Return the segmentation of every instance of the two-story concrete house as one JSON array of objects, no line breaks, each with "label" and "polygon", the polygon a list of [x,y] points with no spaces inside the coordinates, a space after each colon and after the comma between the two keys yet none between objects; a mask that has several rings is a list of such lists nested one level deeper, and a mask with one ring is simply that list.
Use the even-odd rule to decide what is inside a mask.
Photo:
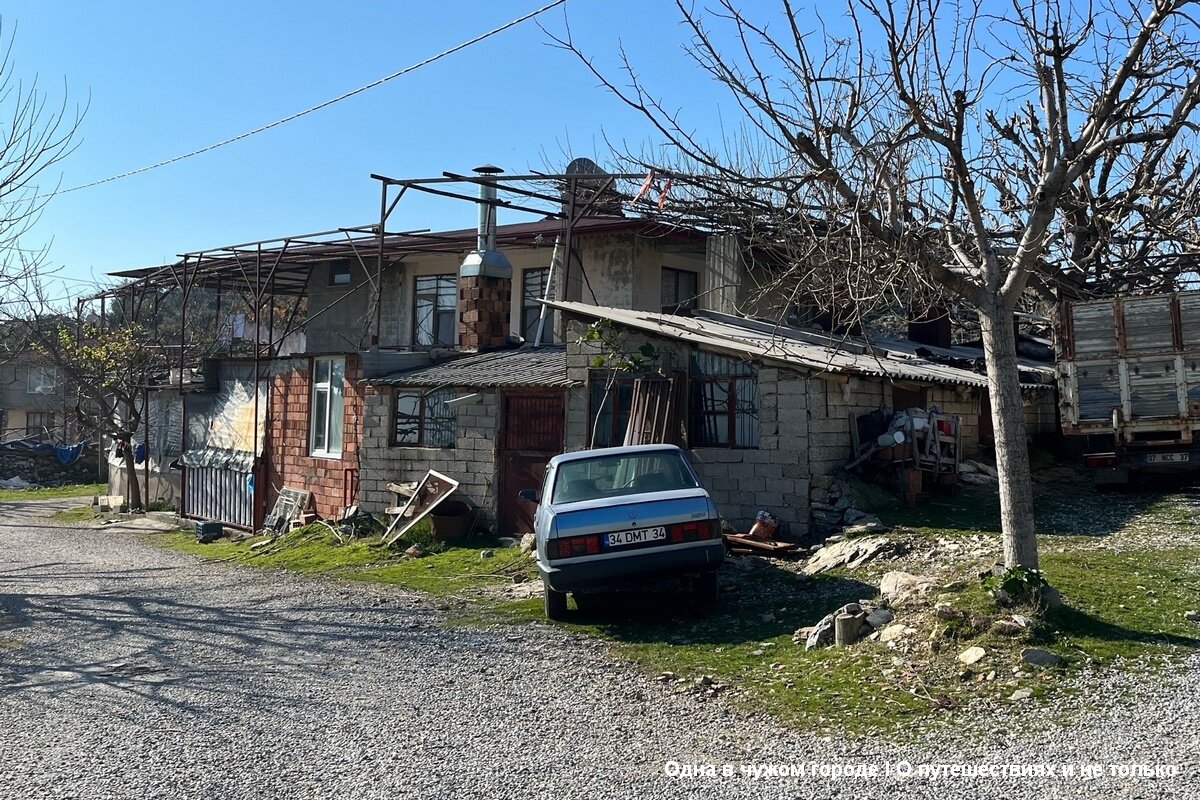
[{"label": "two-story concrete house", "polygon": [[[208,251],[160,269],[123,274],[141,281],[232,288],[303,309],[306,349],[284,355],[279,348],[215,366],[218,379],[207,391],[187,393],[183,440],[182,510],[187,515],[257,528],[284,486],[308,490],[314,512],[331,518],[353,503],[375,513],[397,503],[390,484],[415,482],[433,468],[459,481],[459,496],[477,509],[477,522],[506,534],[528,531],[532,509],[516,492],[537,486],[548,458],[565,450],[621,444],[634,416],[635,375],[614,373],[594,344],[578,342],[590,323],[606,321],[619,348],[647,347],[655,354],[647,376],[674,382],[675,428],[668,437],[687,447],[728,520],[745,528],[759,508],[775,512],[794,535],[804,535],[825,479],[852,458],[851,429],[862,412],[929,406],[960,418],[964,447],[972,452],[986,436],[986,378],[968,365],[978,354],[944,341],[872,341],[847,335],[832,337],[743,314],[767,312],[737,242],[643,219],[613,215],[581,217],[572,227],[570,253],[559,252],[565,223],[558,219],[499,226],[483,218],[480,229],[375,236],[358,228],[322,238],[295,238]],[[1028,362],[1027,412],[1032,432],[1054,428],[1052,367]]]}]

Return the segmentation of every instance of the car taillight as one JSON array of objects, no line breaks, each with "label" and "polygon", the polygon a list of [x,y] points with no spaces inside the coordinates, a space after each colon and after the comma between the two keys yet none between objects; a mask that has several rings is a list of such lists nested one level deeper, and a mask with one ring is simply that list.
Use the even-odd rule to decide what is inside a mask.
[{"label": "car taillight", "polygon": [[553,540],[549,549],[550,558],[568,558],[596,554],[600,552],[600,535],[595,535],[580,536],[561,538]]},{"label": "car taillight", "polygon": [[669,526],[669,536],[672,543],[692,542],[719,537],[719,520],[704,520],[680,523]]},{"label": "car taillight", "polygon": [[1098,468],[1113,467],[1117,466],[1119,462],[1118,457],[1114,454],[1097,454],[1085,456],[1085,463],[1088,468]]}]

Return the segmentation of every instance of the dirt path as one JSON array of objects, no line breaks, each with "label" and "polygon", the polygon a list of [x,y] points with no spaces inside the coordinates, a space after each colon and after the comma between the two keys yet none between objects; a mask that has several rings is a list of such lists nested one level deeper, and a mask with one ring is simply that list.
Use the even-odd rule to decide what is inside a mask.
[{"label": "dirt path", "polygon": [[[341,584],[199,561],[189,556],[163,551],[128,533],[67,528],[43,516],[62,501],[0,508],[0,737],[0,798],[528,797],[825,797],[836,791],[858,797],[1004,797],[1017,788],[1033,796],[1194,797],[1200,735],[1200,662],[1165,682],[1118,680],[1095,689],[1101,709],[1069,730],[1051,725],[1054,709],[1035,710],[1022,720],[990,718],[899,747],[875,740],[844,742],[781,730],[766,720],[742,717],[723,704],[673,695],[611,656],[605,644],[541,625],[485,630],[446,627],[430,600],[384,587]],[[979,765],[1077,762],[1173,764],[1181,775],[1157,780],[1107,777],[1091,780],[960,778],[929,780],[746,777],[740,765],[883,765],[902,761]],[[670,763],[717,765],[718,777],[672,777]],[[718,776],[724,763],[736,770],[733,777]]]}]

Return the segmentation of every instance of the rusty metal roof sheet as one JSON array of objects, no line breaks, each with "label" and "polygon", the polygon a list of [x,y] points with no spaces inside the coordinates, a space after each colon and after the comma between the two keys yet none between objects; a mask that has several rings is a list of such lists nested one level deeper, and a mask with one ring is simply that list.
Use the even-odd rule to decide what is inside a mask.
[{"label": "rusty metal roof sheet", "polygon": [[540,347],[524,346],[520,348],[467,355],[416,369],[393,373],[381,377],[368,379],[367,383],[399,386],[496,388],[515,387],[566,387],[573,384],[567,377],[565,345],[544,345]]},{"label": "rusty metal roof sheet", "polygon": [[[971,367],[983,357],[982,351],[960,346],[948,349],[929,347],[906,340],[868,340],[858,337],[832,335],[792,328],[762,321],[709,312],[696,312],[692,317],[598,306],[570,301],[543,301],[549,305],[571,315],[593,319],[609,319],[618,324],[668,338],[684,341],[708,349],[781,365],[800,367],[817,373],[889,377],[894,379],[980,387],[987,387],[986,375]],[[1022,387],[1030,389],[1052,389],[1054,380],[1054,365],[1021,359]]]}]

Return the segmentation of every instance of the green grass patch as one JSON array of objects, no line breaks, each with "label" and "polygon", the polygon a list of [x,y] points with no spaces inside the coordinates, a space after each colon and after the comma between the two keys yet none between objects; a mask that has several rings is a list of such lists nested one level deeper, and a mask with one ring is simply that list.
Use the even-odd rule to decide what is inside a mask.
[{"label": "green grass patch", "polygon": [[94,520],[98,518],[93,506],[80,506],[57,511],[50,515],[53,519],[65,522],[82,522]]},{"label": "green grass patch", "polygon": [[[460,546],[448,545],[431,548],[435,551],[418,559],[402,555],[412,539],[429,543],[428,524],[422,521],[395,549],[384,546],[376,535],[339,543],[327,527],[320,524],[309,525],[286,534],[274,543],[258,549],[249,546],[265,537],[257,537],[239,542],[223,539],[207,544],[198,543],[193,533],[184,531],[150,535],[166,546],[213,560],[232,561],[256,566],[286,569],[309,574],[323,574],[348,579],[390,584],[438,595],[452,595],[485,582],[512,583],[514,575],[523,580],[534,574],[532,558],[514,547],[499,547],[494,540],[475,538]],[[494,554],[489,558],[480,557],[485,548]]]},{"label": "green grass patch", "polygon": [[0,501],[11,501],[93,496],[107,493],[107,485],[99,483],[91,483],[87,484],[70,484],[52,487],[44,487],[25,489],[0,489]]},{"label": "green grass patch", "polygon": [[1047,614],[1056,651],[1069,658],[1089,657],[1102,664],[1118,658],[1135,659],[1152,654],[1200,648],[1200,626],[1184,619],[1184,612],[1200,608],[1200,547],[1117,552],[1090,549],[1043,553],[1041,563],[1051,583],[1062,592],[1066,605]]}]

